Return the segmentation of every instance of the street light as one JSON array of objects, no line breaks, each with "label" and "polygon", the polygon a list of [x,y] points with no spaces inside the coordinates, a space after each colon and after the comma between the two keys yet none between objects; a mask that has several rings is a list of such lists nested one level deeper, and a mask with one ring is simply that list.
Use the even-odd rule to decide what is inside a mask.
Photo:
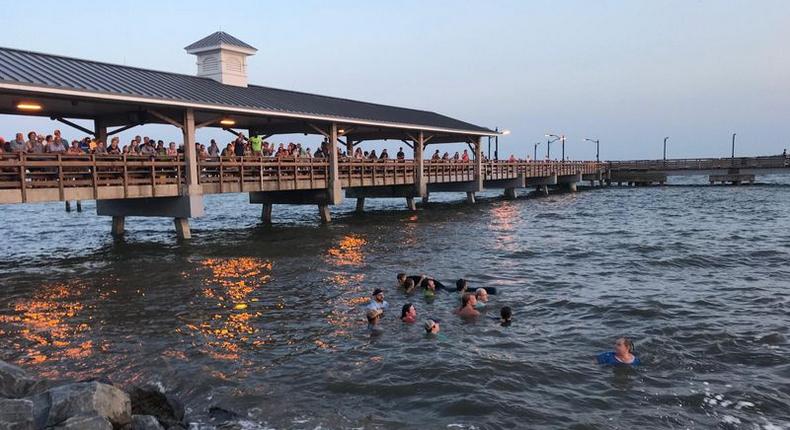
[{"label": "street light", "polygon": [[669,138],[670,137],[665,137],[663,143],[663,160],[666,161],[666,155],[667,141]]},{"label": "street light", "polygon": [[599,162],[599,146],[600,142],[598,139],[594,139],[584,138],[584,141],[588,141],[596,143],[596,161]]},{"label": "street light", "polygon": [[533,161],[537,161],[537,147],[543,142],[536,142],[534,145],[534,156]]},{"label": "street light", "polygon": [[735,151],[735,147],[736,133],[733,133],[732,136],[732,157],[734,160],[735,156],[734,158]]},{"label": "street light", "polygon": [[[563,137],[553,134],[546,134],[545,137],[550,138],[555,138],[553,139],[547,139],[547,158],[550,159],[550,144],[557,141],[558,140],[563,139]],[[564,144],[563,145],[563,156],[564,154]],[[564,143],[564,139],[563,142]]]}]

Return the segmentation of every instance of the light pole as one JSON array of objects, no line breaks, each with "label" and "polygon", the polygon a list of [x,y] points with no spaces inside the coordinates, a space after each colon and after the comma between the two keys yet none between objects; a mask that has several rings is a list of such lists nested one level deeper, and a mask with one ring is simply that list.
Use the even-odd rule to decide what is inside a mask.
[{"label": "light pole", "polygon": [[596,143],[596,162],[598,162],[600,161],[599,156],[599,148],[600,140],[596,139],[593,139],[585,138],[584,141],[588,141]]},{"label": "light pole", "polygon": [[735,145],[736,137],[736,133],[733,133],[732,136],[732,156],[731,156],[734,160],[735,150]]},{"label": "light pole", "polygon": [[[547,139],[547,157],[550,161],[550,144],[557,141],[558,140],[563,139],[563,137],[553,134],[547,134],[544,136],[550,139]],[[564,144],[563,146],[563,157],[564,155]]]},{"label": "light pole", "polygon": [[499,161],[498,160],[498,149],[499,151],[498,139],[500,135],[505,136],[509,135],[511,131],[506,129],[499,132],[498,128],[495,130],[499,133],[495,136],[495,150],[494,152],[495,156],[495,160]]},{"label": "light pole", "polygon": [[665,137],[663,143],[663,160],[666,161],[666,155],[667,141],[669,138],[670,137]]},{"label": "light pole", "polygon": [[543,142],[536,142],[534,145],[534,156],[533,161],[537,161],[537,147]]}]

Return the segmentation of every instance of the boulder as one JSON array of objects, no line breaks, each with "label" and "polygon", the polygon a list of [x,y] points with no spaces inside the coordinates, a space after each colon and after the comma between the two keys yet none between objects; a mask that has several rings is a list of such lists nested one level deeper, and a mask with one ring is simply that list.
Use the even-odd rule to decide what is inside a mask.
[{"label": "boulder", "polygon": [[0,430],[35,430],[34,424],[33,402],[29,400],[21,399],[0,399]]},{"label": "boulder", "polygon": [[128,392],[131,400],[132,414],[139,415],[147,415],[154,416],[166,429],[182,423],[184,418],[185,412],[184,406],[175,398],[164,393],[157,387],[152,385],[134,387]]},{"label": "boulder", "polygon": [[53,430],[113,430],[113,426],[107,418],[100,416],[76,416],[68,419],[62,423],[54,427]]},{"label": "boulder", "polygon": [[149,415],[132,415],[132,419],[131,430],[165,430],[156,418],[156,417]]},{"label": "boulder", "polygon": [[71,417],[84,416],[94,416],[105,417],[116,427],[121,427],[131,422],[131,403],[128,395],[122,391],[112,386],[96,382],[70,384],[58,387],[49,390],[50,405],[47,419],[46,426],[59,425]]},{"label": "boulder", "polygon": [[22,369],[6,362],[0,360],[0,397],[9,398],[21,398],[27,396],[31,390],[37,385],[38,380]]}]

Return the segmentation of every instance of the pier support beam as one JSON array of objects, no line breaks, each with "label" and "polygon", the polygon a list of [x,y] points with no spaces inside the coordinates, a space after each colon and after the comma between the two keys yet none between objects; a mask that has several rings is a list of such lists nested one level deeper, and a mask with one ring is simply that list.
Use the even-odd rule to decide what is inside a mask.
[{"label": "pier support beam", "polygon": [[271,224],[272,222],[272,216],[273,204],[265,203],[263,205],[262,203],[261,219],[262,223],[267,224]]},{"label": "pier support beam", "polygon": [[82,205],[80,200],[77,200],[76,203],[76,208],[78,213],[81,212],[82,212]]},{"label": "pier support beam", "polygon": [[71,212],[72,210],[71,206],[71,202],[67,200],[66,202],[65,200],[65,211],[67,212]]},{"label": "pier support beam", "polygon": [[177,236],[180,239],[186,240],[191,239],[191,232],[189,224],[189,218],[174,218],[174,222]]},{"label": "pier support beam", "polygon": [[505,188],[504,193],[504,197],[511,200],[516,199],[516,189],[514,188]]},{"label": "pier support beam", "polygon": [[336,123],[332,123],[330,127],[328,138],[329,140],[329,174],[328,193],[331,204],[336,205],[341,203],[344,195],[342,190],[342,186],[339,174],[338,159],[338,127]]},{"label": "pier support beam", "polygon": [[331,213],[329,207],[329,205],[325,204],[319,204],[318,206],[321,223],[326,224],[331,222]]},{"label": "pier support beam", "polygon": [[356,212],[359,213],[363,213],[364,211],[365,197],[358,197],[356,201]]},{"label": "pier support beam", "polygon": [[466,193],[467,195],[467,203],[472,204],[476,203],[475,202],[475,192],[470,191]]},{"label": "pier support beam", "polygon": [[422,198],[422,203],[424,204],[428,204],[429,202],[429,193],[426,192],[424,196]]},{"label": "pier support beam", "polygon": [[112,223],[111,232],[112,236],[116,237],[120,237],[124,235],[125,229],[125,217],[121,216],[112,216]]},{"label": "pier support beam", "polygon": [[547,196],[549,195],[548,185],[540,185],[536,187],[536,192],[538,195]]},{"label": "pier support beam", "polygon": [[413,197],[408,197],[406,198],[407,208],[411,211],[416,211],[416,207],[415,202]]},{"label": "pier support beam", "polygon": [[413,151],[415,163],[415,187],[416,195],[427,199],[427,183],[424,174],[424,149],[426,141],[425,135],[423,131],[419,131],[417,138],[413,140]]},{"label": "pier support beam", "polygon": [[577,184],[575,183],[565,183],[564,186],[565,190],[569,192],[577,192]]},{"label": "pier support beam", "polygon": [[[163,217],[187,220],[192,217],[202,216],[204,212],[203,200],[202,195],[191,195],[191,196],[125,199],[102,199],[96,201],[97,216],[113,216],[113,234],[115,234],[115,224],[119,222],[122,230],[124,217],[132,216],[153,217]],[[189,240],[190,235],[183,236],[179,230],[179,222],[176,220],[176,229],[179,236]],[[186,224],[188,234],[188,220]]]}]

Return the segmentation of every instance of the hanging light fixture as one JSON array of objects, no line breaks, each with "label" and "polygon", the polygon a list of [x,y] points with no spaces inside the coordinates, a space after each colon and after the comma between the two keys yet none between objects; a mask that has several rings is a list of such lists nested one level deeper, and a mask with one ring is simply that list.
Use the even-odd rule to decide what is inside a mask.
[{"label": "hanging light fixture", "polygon": [[38,103],[34,102],[19,102],[16,106],[18,110],[25,111],[38,111],[42,110],[42,105]]}]

